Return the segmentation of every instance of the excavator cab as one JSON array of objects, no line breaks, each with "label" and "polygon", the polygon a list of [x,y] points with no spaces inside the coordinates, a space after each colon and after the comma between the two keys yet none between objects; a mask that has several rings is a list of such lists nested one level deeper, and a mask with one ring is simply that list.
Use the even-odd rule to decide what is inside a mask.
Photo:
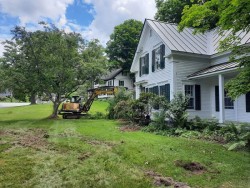
[{"label": "excavator cab", "polygon": [[83,105],[82,102],[82,98],[79,96],[72,96],[70,100],[70,101],[63,103],[62,106],[61,110],[59,110],[59,115],[62,115],[63,119],[78,119],[82,116],[86,115],[90,108],[94,100],[98,95],[107,94],[113,95],[118,91],[118,87],[117,87],[106,86],[97,88],[93,89],[88,89],[89,97],[85,103]]}]

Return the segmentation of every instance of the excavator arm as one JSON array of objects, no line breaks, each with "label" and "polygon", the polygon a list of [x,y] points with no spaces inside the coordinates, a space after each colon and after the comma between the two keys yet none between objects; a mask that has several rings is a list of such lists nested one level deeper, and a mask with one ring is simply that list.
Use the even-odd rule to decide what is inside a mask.
[{"label": "excavator arm", "polygon": [[59,115],[62,115],[64,119],[71,118],[76,119],[74,118],[79,118],[84,115],[89,111],[94,100],[98,95],[108,94],[109,95],[113,95],[118,91],[118,87],[106,86],[97,88],[93,89],[88,89],[89,97],[86,102],[82,105],[78,100],[74,100],[74,102],[63,103],[62,105],[62,109],[59,111]]},{"label": "excavator arm", "polygon": [[103,95],[107,94],[109,95],[113,95],[118,91],[118,87],[106,86],[102,87],[101,87],[93,89],[89,89],[88,91],[90,94],[90,96],[86,102],[83,106],[82,110],[85,112],[88,112],[89,111],[92,104],[95,98],[99,95]]}]

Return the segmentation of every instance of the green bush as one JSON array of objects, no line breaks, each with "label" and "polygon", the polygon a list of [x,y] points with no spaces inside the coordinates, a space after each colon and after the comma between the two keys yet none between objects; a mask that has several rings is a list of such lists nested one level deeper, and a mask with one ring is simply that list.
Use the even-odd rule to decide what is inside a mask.
[{"label": "green bush", "polygon": [[177,93],[171,101],[168,108],[166,115],[167,118],[172,122],[174,127],[185,128],[187,122],[188,116],[187,111],[186,113],[189,98],[185,96],[181,93]]},{"label": "green bush", "polygon": [[165,119],[166,119],[166,111],[164,110],[160,110],[160,112],[155,112],[154,115],[154,121],[149,124],[153,126],[154,126],[156,130],[166,130],[168,128],[167,123]]},{"label": "green bush", "polygon": [[108,118],[111,119],[115,119],[115,109],[114,109],[117,104],[121,101],[126,101],[130,99],[132,99],[132,93],[125,90],[126,89],[120,88],[118,92],[114,95],[114,97],[109,99],[108,101],[109,103],[109,107],[107,108],[108,114]]},{"label": "green bush", "polygon": [[218,121],[215,119],[201,119],[200,117],[196,116],[196,117],[187,122],[187,126],[185,127],[189,130],[193,130],[202,131],[205,129],[210,130],[208,131],[212,131],[220,129]]}]

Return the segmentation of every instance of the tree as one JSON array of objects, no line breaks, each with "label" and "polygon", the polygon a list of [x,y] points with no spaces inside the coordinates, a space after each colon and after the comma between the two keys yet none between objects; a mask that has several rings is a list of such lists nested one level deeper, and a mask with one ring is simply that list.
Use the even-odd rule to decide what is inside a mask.
[{"label": "tree", "polygon": [[83,95],[87,96],[87,89],[91,87],[93,87],[93,83],[96,81],[99,81],[99,79],[102,73],[104,73],[108,68],[108,60],[105,54],[105,50],[103,46],[100,43],[98,39],[93,39],[92,41],[86,42],[84,51],[83,52],[82,50],[81,57],[86,65],[88,65],[89,70],[93,72],[91,73],[97,75],[96,77],[93,77],[86,82],[85,84],[80,86],[76,92],[77,95]]},{"label": "tree", "polygon": [[212,1],[207,1],[202,4],[195,4],[191,6],[186,6],[183,11],[182,19],[179,25],[179,29],[182,30],[186,27],[192,27],[195,29],[195,33],[200,32],[204,32],[211,29],[216,25],[218,28],[220,33],[223,34],[226,30],[230,30],[231,34],[224,40],[220,42],[221,51],[231,50],[230,61],[236,61],[240,63],[239,73],[236,77],[232,79],[226,84],[226,88],[229,92],[229,96],[235,99],[242,94],[244,94],[250,91],[250,61],[249,57],[250,49],[249,45],[243,45],[239,46],[237,42],[239,38],[235,34],[240,31],[246,32],[250,32],[250,16],[249,12],[250,8],[250,0],[210,0]]},{"label": "tree", "polygon": [[131,20],[127,20],[123,23],[115,27],[113,32],[110,36],[110,39],[107,44],[106,52],[112,65],[116,67],[121,67],[126,70],[129,71],[129,70],[131,66],[136,49],[139,41],[140,35],[141,30],[143,25],[142,22],[136,20],[130,19]]},{"label": "tree", "polygon": [[12,32],[14,36],[12,41],[6,41],[5,47],[6,51],[4,54],[3,62],[5,77],[9,79],[8,83],[12,83],[12,88],[16,91],[26,94],[31,95],[33,92],[37,94],[46,94],[53,103],[53,111],[50,117],[56,119],[59,105],[65,100],[63,96],[67,97],[72,93],[77,90],[79,86],[100,75],[99,67],[91,66],[82,59],[85,46],[84,41],[80,35],[76,33],[67,33],[63,30],[60,30],[53,25],[49,25],[42,23],[44,29],[40,31],[28,32],[24,27],[16,27]]},{"label": "tree", "polygon": [[171,23],[176,23],[178,24],[181,20],[182,12],[185,6],[187,5],[189,6],[195,3],[197,3],[197,0],[159,0],[155,0],[156,4],[157,11],[155,15],[155,19],[166,22]]}]

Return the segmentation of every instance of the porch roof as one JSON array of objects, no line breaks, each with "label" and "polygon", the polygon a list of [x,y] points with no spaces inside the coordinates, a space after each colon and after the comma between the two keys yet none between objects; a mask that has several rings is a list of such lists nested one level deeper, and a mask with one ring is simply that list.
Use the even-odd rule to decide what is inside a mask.
[{"label": "porch roof", "polygon": [[225,72],[237,69],[239,67],[239,63],[237,62],[228,62],[224,63],[216,65],[210,66],[208,67],[191,74],[192,75],[187,76],[188,79],[197,78],[203,77],[216,74],[217,73]]}]

